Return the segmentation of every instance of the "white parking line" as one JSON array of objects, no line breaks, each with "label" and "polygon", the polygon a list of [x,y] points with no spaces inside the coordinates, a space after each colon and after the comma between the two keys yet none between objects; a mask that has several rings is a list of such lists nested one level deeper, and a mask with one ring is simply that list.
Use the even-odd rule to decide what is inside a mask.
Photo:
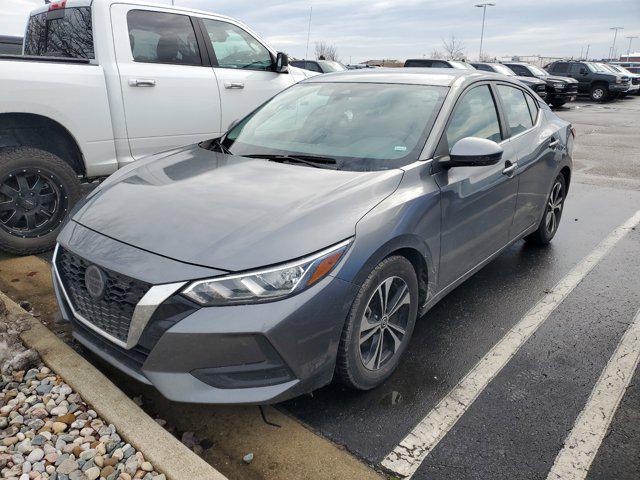
[{"label": "white parking line", "polygon": [[582,480],[586,478],[591,464],[594,459],[617,409],[631,380],[640,360],[640,310],[625,333],[591,393],[586,405],[578,417],[572,430],[565,441],[564,446],[556,458],[547,480]]},{"label": "white parking line", "polygon": [[532,308],[524,316],[416,426],[385,458],[380,465],[396,474],[406,477],[411,477],[431,451],[463,415],[492,380],[507,364],[520,348],[536,331],[555,309],[584,278],[610,251],[628,232],[640,223],[640,211],[637,211],[630,219],[616,229],[607,237]]}]

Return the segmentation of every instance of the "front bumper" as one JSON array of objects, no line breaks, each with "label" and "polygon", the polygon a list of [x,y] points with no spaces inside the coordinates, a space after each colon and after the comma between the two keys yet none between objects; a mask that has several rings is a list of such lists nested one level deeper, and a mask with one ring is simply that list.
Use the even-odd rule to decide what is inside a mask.
[{"label": "front bumper", "polygon": [[625,93],[630,94],[634,94],[639,92],[640,90],[640,84],[633,84],[629,86]]},{"label": "front bumper", "polygon": [[[53,284],[63,317],[73,324],[75,338],[87,348],[106,361],[137,380],[154,386],[167,398],[177,402],[232,404],[264,404],[278,402],[316,389],[331,381],[342,328],[357,289],[354,285],[334,277],[327,277],[312,287],[292,297],[272,303],[202,308],[174,292],[155,308],[135,345],[118,344],[90,325],[91,318],[79,319],[58,267],[54,263]],[[158,260],[156,255],[133,248],[76,225],[71,233],[64,231],[59,240],[64,249],[82,257],[91,257],[88,261],[108,271],[118,268],[118,273],[131,276],[136,268],[143,281],[148,281],[148,273],[140,274],[139,265],[151,265]],[[184,282],[184,263],[175,267],[182,275],[166,277],[161,283]],[[100,243],[101,247],[88,254],[84,247]],[[127,263],[135,254],[142,264]],[[119,258],[122,265],[114,264],[114,258]]]},{"label": "front bumper", "polygon": [[610,83],[608,89],[609,87],[609,91],[613,92],[617,92],[621,93],[626,92],[630,88],[630,84],[629,83],[623,84]]}]

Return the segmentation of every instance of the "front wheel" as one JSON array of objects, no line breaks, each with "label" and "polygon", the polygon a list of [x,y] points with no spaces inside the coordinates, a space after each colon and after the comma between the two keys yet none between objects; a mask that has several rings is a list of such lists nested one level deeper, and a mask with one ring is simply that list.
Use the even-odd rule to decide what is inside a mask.
[{"label": "front wheel", "polygon": [[562,106],[566,103],[566,100],[564,99],[554,99],[550,101],[551,105],[557,108],[561,107]]},{"label": "front wheel", "polygon": [[541,245],[545,245],[549,244],[557,232],[562,214],[564,202],[566,195],[566,181],[563,174],[559,174],[554,181],[552,188],[547,200],[543,217],[536,231],[525,237],[525,242]]},{"label": "front wheel", "polygon": [[49,152],[29,147],[20,147],[0,151],[0,250],[19,255],[25,255],[43,252],[52,248],[62,223],[70,208],[77,202],[81,195],[81,186],[77,175],[71,167],[57,156]]},{"label": "front wheel", "polygon": [[369,390],[379,385],[393,373],[409,343],[416,320],[418,309],[418,283],[416,273],[412,265],[404,256],[391,256],[382,261],[369,275],[359,290],[344,327],[338,351],[336,367],[336,376],[344,384],[357,390]]}]

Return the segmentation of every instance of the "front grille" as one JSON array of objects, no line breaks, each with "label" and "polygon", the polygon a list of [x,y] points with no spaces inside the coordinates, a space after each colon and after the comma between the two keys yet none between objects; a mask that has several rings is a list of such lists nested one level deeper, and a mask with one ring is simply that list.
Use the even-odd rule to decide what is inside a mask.
[{"label": "front grille", "polygon": [[537,92],[545,92],[546,90],[546,85],[542,84],[540,85],[536,85],[535,90]]},{"label": "front grille", "polygon": [[152,285],[103,268],[106,280],[104,294],[101,299],[96,299],[90,295],[85,285],[85,271],[92,264],[86,260],[60,247],[56,259],[56,266],[65,290],[75,310],[85,319],[101,330],[123,342],[127,340],[131,319],[136,305]]},{"label": "front grille", "polygon": [[578,91],[578,85],[576,84],[568,84],[566,89],[567,93],[577,93]]}]

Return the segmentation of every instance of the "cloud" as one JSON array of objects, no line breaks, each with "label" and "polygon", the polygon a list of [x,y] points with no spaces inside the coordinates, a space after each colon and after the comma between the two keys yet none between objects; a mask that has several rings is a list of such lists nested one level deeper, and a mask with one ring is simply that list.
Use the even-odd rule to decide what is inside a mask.
[{"label": "cloud", "polygon": [[[234,17],[247,24],[275,47],[297,57],[305,56],[310,7],[313,7],[309,52],[313,51],[314,42],[323,40],[335,45],[344,61],[357,62],[372,58],[402,58],[426,56],[435,48],[441,48],[442,40],[453,34],[465,44],[467,55],[477,57],[482,14],[481,9],[473,7],[474,1],[460,0],[265,0],[175,0],[177,5],[201,9]],[[627,40],[621,37],[632,34],[639,34],[640,2],[633,0],[496,0],[497,6],[487,9],[483,51],[493,55],[521,55],[576,56],[590,43],[590,53],[597,57],[606,57],[613,39],[612,25],[625,27],[617,42],[617,52],[626,51]],[[29,11],[42,4],[42,0],[0,0],[0,34],[21,34]],[[640,48],[640,40],[636,40],[636,50]],[[170,0],[159,0],[166,4]]]}]

